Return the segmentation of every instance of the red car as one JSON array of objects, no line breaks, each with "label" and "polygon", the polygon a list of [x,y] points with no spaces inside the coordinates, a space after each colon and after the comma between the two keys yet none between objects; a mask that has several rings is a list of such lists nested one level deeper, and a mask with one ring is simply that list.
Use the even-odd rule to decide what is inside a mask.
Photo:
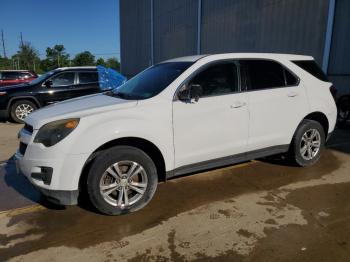
[{"label": "red car", "polygon": [[30,82],[39,76],[33,72],[28,70],[0,70],[0,87],[14,85]]}]

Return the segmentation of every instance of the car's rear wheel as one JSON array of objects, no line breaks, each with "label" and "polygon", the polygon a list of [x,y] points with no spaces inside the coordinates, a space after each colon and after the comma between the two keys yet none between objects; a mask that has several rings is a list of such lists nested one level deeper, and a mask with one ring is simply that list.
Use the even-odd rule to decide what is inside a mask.
[{"label": "car's rear wheel", "polygon": [[308,166],[312,165],[318,161],[321,155],[325,142],[325,133],[323,128],[320,123],[312,120],[303,120],[299,126],[293,138],[292,143],[290,149],[290,157],[293,162],[300,166]]},{"label": "car's rear wheel", "polygon": [[147,205],[152,198],[156,190],[158,179],[156,168],[151,158],[144,152],[136,148],[128,146],[117,146],[102,153],[96,157],[89,171],[87,181],[87,191],[90,199],[95,208],[104,214],[113,215],[117,215],[124,214],[136,211]]},{"label": "car's rear wheel", "polygon": [[12,120],[18,123],[23,123],[25,118],[31,113],[37,109],[37,106],[32,102],[28,100],[20,100],[15,102],[11,105],[10,112],[10,113]]}]

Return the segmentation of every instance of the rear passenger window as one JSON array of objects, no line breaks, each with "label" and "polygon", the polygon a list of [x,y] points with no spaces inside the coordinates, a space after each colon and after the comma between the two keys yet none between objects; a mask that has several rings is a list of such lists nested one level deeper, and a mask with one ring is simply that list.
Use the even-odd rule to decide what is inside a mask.
[{"label": "rear passenger window", "polygon": [[298,79],[280,64],[276,62],[267,60],[243,60],[239,62],[245,70],[247,78],[247,86],[248,90],[256,90],[283,87],[292,85],[296,85],[298,83]]},{"label": "rear passenger window", "polygon": [[79,83],[82,84],[90,83],[94,83],[98,82],[98,76],[97,72],[80,72],[79,75]]},{"label": "rear passenger window", "polygon": [[197,84],[202,86],[203,92],[202,97],[211,96],[222,95],[237,92],[239,91],[237,67],[234,62],[222,62],[210,66],[199,73],[189,82],[189,85],[193,84]]}]

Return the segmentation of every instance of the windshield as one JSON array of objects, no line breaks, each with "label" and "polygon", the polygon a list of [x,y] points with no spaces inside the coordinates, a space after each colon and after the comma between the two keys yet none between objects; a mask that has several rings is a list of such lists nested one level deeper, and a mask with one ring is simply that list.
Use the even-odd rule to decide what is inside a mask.
[{"label": "windshield", "polygon": [[158,94],[166,88],[170,84],[188,68],[194,63],[190,62],[169,62],[155,65],[142,72],[131,79],[121,86],[113,90],[113,95],[125,99],[145,99],[150,98]]},{"label": "windshield", "polygon": [[55,73],[55,70],[51,70],[53,71],[50,71],[33,80],[29,83],[32,84],[37,84],[44,80],[50,76]]}]

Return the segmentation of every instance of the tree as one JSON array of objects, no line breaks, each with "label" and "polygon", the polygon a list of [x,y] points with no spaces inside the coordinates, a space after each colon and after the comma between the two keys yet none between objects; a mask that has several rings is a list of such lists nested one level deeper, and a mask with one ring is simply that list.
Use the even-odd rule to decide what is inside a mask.
[{"label": "tree", "polygon": [[106,68],[106,63],[103,58],[99,58],[98,60],[97,58],[96,65],[98,65],[105,66]]},{"label": "tree", "polygon": [[106,65],[106,66],[116,70],[119,71],[120,71],[120,63],[117,58],[109,58],[108,60],[107,58]]},{"label": "tree", "polygon": [[85,52],[78,53],[73,60],[73,64],[76,66],[90,66],[95,65],[95,57],[88,51],[83,51]]},{"label": "tree", "polygon": [[69,58],[69,54],[66,53],[64,45],[60,44],[59,45],[55,45],[53,48],[47,47],[46,52],[46,59],[42,60],[41,63],[41,67],[44,71],[48,71],[56,68],[61,67],[69,66],[70,64]]},{"label": "tree", "polygon": [[32,46],[30,42],[25,42],[25,43],[19,45],[19,51],[11,58],[18,62],[18,68],[21,69],[35,70],[40,60],[39,58],[38,51]]}]

